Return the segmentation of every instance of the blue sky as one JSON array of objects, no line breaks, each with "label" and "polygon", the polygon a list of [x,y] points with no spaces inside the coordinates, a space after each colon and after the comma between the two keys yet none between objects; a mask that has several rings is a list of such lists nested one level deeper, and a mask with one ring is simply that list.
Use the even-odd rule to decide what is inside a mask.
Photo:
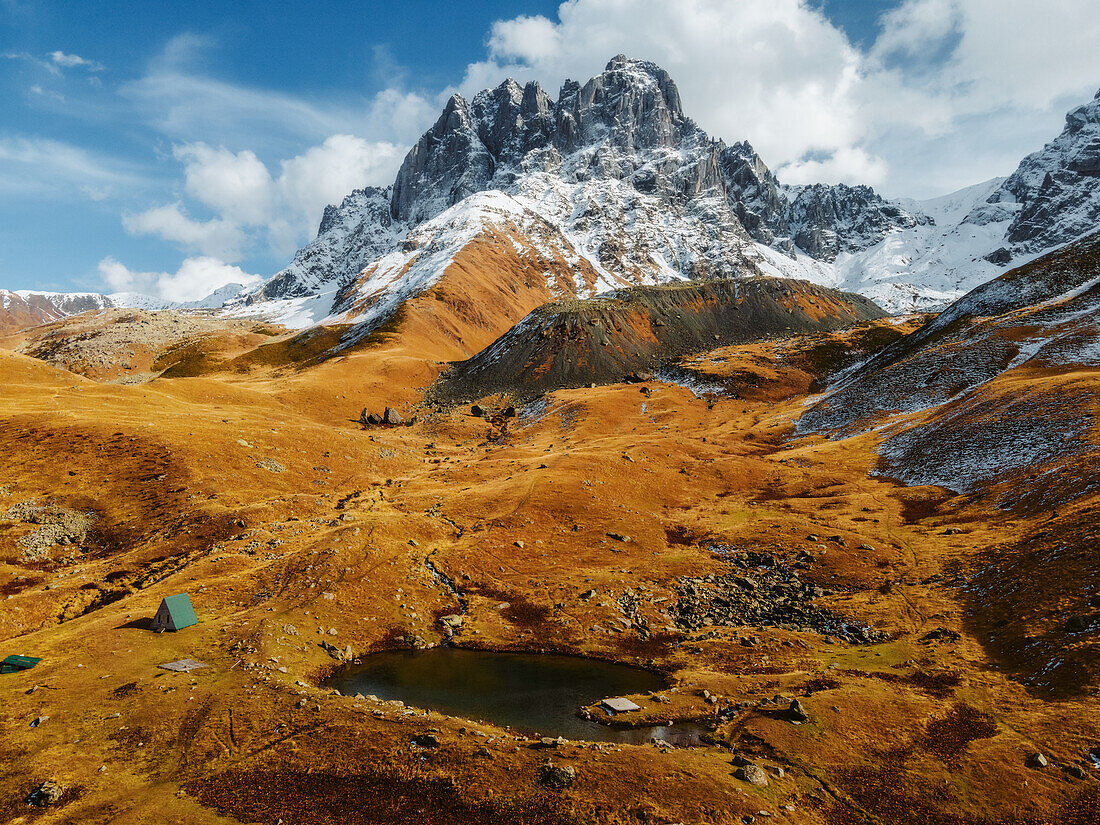
[{"label": "blue sky", "polygon": [[295,3],[291,2],[99,3],[0,0],[0,288],[138,290],[186,300],[229,280],[257,280],[275,273],[312,234],[324,205],[360,185],[388,185],[404,153],[456,89],[468,95],[509,75],[538,80],[553,93],[565,76],[586,80],[618,51],[659,62],[678,80],[687,113],[727,142],[749,138],[784,182],[822,180],[872,183],[887,195],[927,197],[1011,171],[1021,156],[1057,134],[1066,108],[1091,96],[1100,82],[1097,22],[1087,0],[1053,0],[1038,12],[1038,4],[997,0],[575,0],[563,4],[520,2]]}]

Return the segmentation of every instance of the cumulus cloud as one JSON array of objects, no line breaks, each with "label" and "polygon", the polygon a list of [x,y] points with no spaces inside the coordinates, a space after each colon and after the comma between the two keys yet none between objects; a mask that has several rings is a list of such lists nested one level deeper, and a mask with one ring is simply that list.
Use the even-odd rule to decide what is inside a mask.
[{"label": "cumulus cloud", "polygon": [[179,203],[149,209],[137,214],[124,213],[123,224],[127,232],[133,235],[147,234],[157,236],[180,245],[185,249],[228,260],[239,260],[245,245],[245,234],[240,226],[223,219],[214,219],[206,221],[196,221],[187,216]]},{"label": "cumulus cloud", "polygon": [[[1056,132],[1064,109],[1089,95],[1100,82],[1100,15],[1095,14],[1095,0],[1054,0],[1041,4],[1023,0],[906,0],[881,16],[879,36],[865,52],[856,48],[817,6],[805,0],[570,0],[559,6],[556,18],[522,15],[492,24],[486,59],[469,64],[459,90],[469,95],[510,75],[519,80],[538,79],[554,91],[565,77],[587,80],[616,52],[654,61],[669,71],[678,84],[686,112],[710,132],[729,141],[747,138],[784,180],[800,181],[817,174],[827,181],[882,182],[898,194],[929,195],[946,179],[961,187],[1005,158],[981,153],[983,141],[1003,145],[1007,136],[1016,159],[1036,147],[1036,135]],[[934,169],[917,166],[912,151],[914,140],[923,140],[940,151]]]},{"label": "cumulus cloud", "polygon": [[113,292],[135,292],[177,302],[187,302],[200,300],[220,288],[232,284],[239,284],[243,287],[255,286],[263,280],[259,276],[247,273],[238,267],[227,264],[215,258],[203,256],[186,258],[176,273],[132,271],[113,257],[107,257],[100,261],[98,268],[101,278]]},{"label": "cumulus cloud", "polygon": [[248,248],[251,235],[264,232],[271,249],[280,255],[288,255],[314,232],[325,206],[339,201],[352,190],[367,185],[385,185],[392,181],[404,151],[393,143],[373,143],[351,135],[338,134],[294,157],[280,162],[277,176],[251,150],[234,151],[201,143],[178,146],[173,154],[184,164],[184,187],[187,194],[217,217],[201,222],[188,217],[179,203],[158,207],[123,217],[126,229],[135,234],[152,234],[180,244],[185,249],[231,261],[239,261]]}]

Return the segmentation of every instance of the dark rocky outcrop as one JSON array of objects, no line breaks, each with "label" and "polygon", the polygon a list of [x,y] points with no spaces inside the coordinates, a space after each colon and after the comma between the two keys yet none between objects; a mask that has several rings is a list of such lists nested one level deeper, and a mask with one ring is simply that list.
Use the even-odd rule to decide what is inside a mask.
[{"label": "dark rocky outcrop", "polygon": [[658,287],[635,287],[591,300],[547,304],[532,313],[486,349],[467,361],[456,363],[434,389],[446,398],[472,398],[500,391],[524,398],[554,389],[618,381],[681,356],[719,346],[812,331],[833,329],[886,314],[864,297],[832,290],[800,281],[765,278],[681,283]]}]

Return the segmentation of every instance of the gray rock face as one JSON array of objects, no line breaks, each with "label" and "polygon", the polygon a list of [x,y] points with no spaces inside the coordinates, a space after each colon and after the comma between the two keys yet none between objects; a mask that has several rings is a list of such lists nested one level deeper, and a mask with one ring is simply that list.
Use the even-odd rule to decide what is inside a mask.
[{"label": "gray rock face", "polygon": [[681,278],[737,277],[761,273],[762,254],[751,244],[752,239],[789,252],[797,245],[822,260],[831,260],[841,251],[866,248],[890,231],[928,221],[883,200],[866,187],[783,187],[747,142],[730,146],[711,138],[684,113],[675,83],[660,66],[618,55],[597,76],[582,84],[566,80],[554,101],[536,82],[522,86],[511,79],[468,100],[454,94],[439,118],[407,154],[391,190],[363,189],[326,211],[317,240],[298,253],[290,266],[258,291],[252,300],[334,293],[333,313],[351,309],[354,277],[366,266],[389,252],[412,249],[418,228],[476,193],[499,191],[521,200],[562,233],[601,273],[603,288]]},{"label": "gray rock face", "polygon": [[1061,134],[1041,150],[1028,156],[990,199],[990,203],[1014,205],[1019,209],[1006,234],[1006,239],[1017,253],[1034,252],[1067,242],[1095,228],[1100,222],[1100,91],[1093,100],[1068,112],[1065,126]]},{"label": "gray rock face", "polygon": [[810,186],[790,188],[786,193],[788,197],[783,214],[785,224],[777,228],[785,229],[797,246],[818,260],[833,261],[839,253],[860,251],[876,244],[890,231],[928,224],[933,220],[925,215],[914,215],[883,199],[868,186],[858,186],[814,184]]},{"label": "gray rock face", "polygon": [[597,180],[625,181],[636,192],[658,196],[680,214],[694,206],[699,199],[717,196],[722,203],[711,217],[733,225],[733,231],[789,250],[789,237],[809,255],[831,261],[839,251],[863,249],[879,240],[889,231],[929,222],[927,216],[913,215],[879,197],[869,187],[825,186],[783,188],[747,142],[729,146],[711,138],[683,113],[678,91],[669,74],[655,64],[618,55],[608,63],[605,71],[582,86],[567,80],[554,103],[535,82],[522,87],[510,78],[495,89],[480,92],[470,104],[457,95],[450,100],[442,116],[407,156],[394,186],[391,211],[395,220],[415,223],[426,220],[475,191],[491,188],[508,189],[526,174],[541,171],[555,172],[569,183]]},{"label": "gray rock face", "polygon": [[390,214],[390,189],[369,187],[351,192],[339,206],[330,205],[326,208],[320,223],[316,240],[296,253],[290,265],[268,281],[248,299],[248,303],[266,299],[307,297],[316,294],[325,284],[334,281],[341,285],[353,279],[364,266],[383,254],[396,242],[397,230]]},{"label": "gray rock face", "polygon": [[451,97],[438,121],[420,139],[406,157],[394,183],[390,211],[395,219],[415,224],[432,217],[471,194],[486,189],[497,163],[478,135],[469,104],[460,94]]}]

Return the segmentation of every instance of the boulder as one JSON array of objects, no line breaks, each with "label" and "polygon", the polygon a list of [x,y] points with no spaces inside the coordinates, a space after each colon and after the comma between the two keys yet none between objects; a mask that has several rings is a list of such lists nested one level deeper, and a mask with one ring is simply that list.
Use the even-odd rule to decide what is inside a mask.
[{"label": "boulder", "polygon": [[791,701],[788,712],[791,719],[795,721],[803,722],[807,720],[808,716],[804,708],[799,699],[796,698]]},{"label": "boulder", "polygon": [[1044,754],[1036,752],[1029,755],[1026,760],[1027,767],[1038,769],[1046,768],[1050,763]]},{"label": "boulder", "polygon": [[433,734],[429,733],[421,734],[413,738],[413,743],[419,747],[424,748],[435,748],[439,747],[439,742],[437,737]]},{"label": "boulder", "polygon": [[1078,765],[1074,764],[1068,764],[1063,767],[1064,772],[1068,775],[1080,780],[1083,780],[1087,778],[1087,774],[1085,770]]},{"label": "boulder", "polygon": [[556,790],[562,790],[569,787],[575,782],[577,774],[576,769],[572,766],[558,766],[547,760],[539,769],[539,782],[544,786]]},{"label": "boulder", "polygon": [[764,770],[755,764],[750,763],[743,766],[739,767],[735,773],[736,778],[758,787],[766,787],[769,783],[767,776]]},{"label": "boulder", "polygon": [[399,426],[404,423],[404,419],[397,411],[392,408],[387,406],[384,411],[383,418],[384,423],[389,426]]},{"label": "boulder", "polygon": [[38,785],[25,799],[26,804],[37,807],[46,807],[56,804],[63,794],[65,789],[58,783],[53,780],[45,780]]}]

